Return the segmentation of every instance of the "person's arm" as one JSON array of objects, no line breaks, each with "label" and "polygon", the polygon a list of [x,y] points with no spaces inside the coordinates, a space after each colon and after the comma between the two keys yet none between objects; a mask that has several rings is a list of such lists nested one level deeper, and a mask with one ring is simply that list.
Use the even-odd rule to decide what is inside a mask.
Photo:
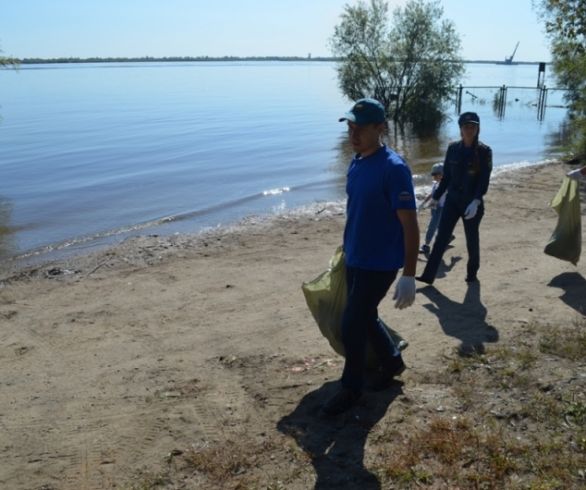
[{"label": "person's arm", "polygon": [[418,256],[419,244],[419,236],[420,234],[418,224],[416,211],[409,209],[398,209],[396,212],[403,229],[405,255],[404,262],[403,275],[414,277],[416,272],[416,268]]},{"label": "person's arm", "polygon": [[488,189],[492,167],[492,151],[490,147],[487,146],[482,148],[483,150],[479,157],[481,159],[480,164],[480,174],[478,184],[475,192],[474,199],[482,200]]},{"label": "person's arm", "polygon": [[393,298],[395,301],[395,307],[401,309],[411,306],[414,301],[416,292],[415,281],[416,266],[419,246],[419,232],[416,211],[411,209],[397,209],[397,215],[403,228],[405,254],[404,263],[403,274],[398,281]]},{"label": "person's arm", "polygon": [[479,153],[478,157],[480,160],[480,173],[478,181],[472,201],[468,205],[464,214],[464,219],[468,220],[475,217],[484,195],[488,189],[492,167],[492,151],[490,147],[484,145],[475,150]]},{"label": "person's arm", "polygon": [[417,222],[417,209],[412,177],[410,169],[407,165],[391,165],[387,174],[387,188],[389,192],[391,208],[394,212],[402,227],[404,244],[404,261],[403,274],[399,279],[393,296],[396,308],[403,309],[413,304],[416,292],[415,281],[415,276],[419,245],[419,230]]}]

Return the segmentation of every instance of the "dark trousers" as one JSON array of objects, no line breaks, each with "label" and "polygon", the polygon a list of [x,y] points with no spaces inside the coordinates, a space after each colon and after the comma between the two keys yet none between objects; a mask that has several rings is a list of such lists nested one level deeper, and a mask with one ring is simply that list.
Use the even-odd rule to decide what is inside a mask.
[{"label": "dark trousers", "polygon": [[348,295],[342,321],[342,336],[345,352],[345,363],[342,378],[342,386],[360,394],[362,390],[366,356],[367,340],[369,340],[383,369],[390,364],[395,348],[392,340],[386,329],[378,321],[378,305],[388,291],[397,274],[397,270],[391,271],[373,271],[349,267],[346,266]]},{"label": "dark trousers", "polygon": [[484,214],[484,207],[482,202],[479,206],[477,212],[474,218],[467,220],[463,218],[465,210],[467,205],[452,202],[446,200],[440,220],[437,235],[425,268],[422,274],[424,278],[432,280],[435,278],[444,253],[451,238],[455,226],[461,217],[463,221],[468,255],[467,272],[467,277],[475,277],[479,269],[480,264],[479,229],[480,223]]}]

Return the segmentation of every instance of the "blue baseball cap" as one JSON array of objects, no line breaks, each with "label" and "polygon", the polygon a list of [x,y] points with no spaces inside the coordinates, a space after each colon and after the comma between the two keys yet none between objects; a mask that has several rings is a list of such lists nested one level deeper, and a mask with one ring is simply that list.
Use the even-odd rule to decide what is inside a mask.
[{"label": "blue baseball cap", "polygon": [[339,119],[340,122],[345,121],[349,121],[361,126],[369,124],[377,124],[385,122],[386,118],[384,106],[377,100],[370,98],[364,98],[355,102],[354,106],[344,116]]}]

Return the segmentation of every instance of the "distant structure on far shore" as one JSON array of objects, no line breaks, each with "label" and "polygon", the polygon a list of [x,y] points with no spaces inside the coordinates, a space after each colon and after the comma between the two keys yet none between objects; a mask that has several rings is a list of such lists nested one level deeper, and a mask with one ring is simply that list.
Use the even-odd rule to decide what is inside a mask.
[{"label": "distant structure on far shore", "polygon": [[513,60],[520,42],[518,41],[510,57],[505,57],[505,58],[504,62],[497,62],[498,64],[502,64],[509,65],[518,64],[515,62],[513,62]]}]

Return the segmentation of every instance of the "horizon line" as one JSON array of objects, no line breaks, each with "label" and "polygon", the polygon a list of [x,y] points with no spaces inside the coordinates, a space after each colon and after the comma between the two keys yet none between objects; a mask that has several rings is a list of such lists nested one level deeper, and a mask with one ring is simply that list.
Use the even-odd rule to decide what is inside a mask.
[{"label": "horizon line", "polygon": [[[62,63],[123,62],[155,62],[160,61],[164,62],[185,61],[263,61],[340,61],[344,59],[340,57],[324,56],[281,56],[277,55],[271,56],[234,56],[230,55],[218,56],[142,56],[138,57],[132,56],[100,56],[84,57],[64,56],[47,58],[39,57],[9,58],[21,64]],[[471,59],[464,59],[460,62],[467,63],[488,63],[509,65],[522,64],[535,64],[544,63],[548,64],[552,61],[531,61],[523,60],[508,62],[503,60]],[[446,60],[443,62],[451,62],[451,60]]]}]

